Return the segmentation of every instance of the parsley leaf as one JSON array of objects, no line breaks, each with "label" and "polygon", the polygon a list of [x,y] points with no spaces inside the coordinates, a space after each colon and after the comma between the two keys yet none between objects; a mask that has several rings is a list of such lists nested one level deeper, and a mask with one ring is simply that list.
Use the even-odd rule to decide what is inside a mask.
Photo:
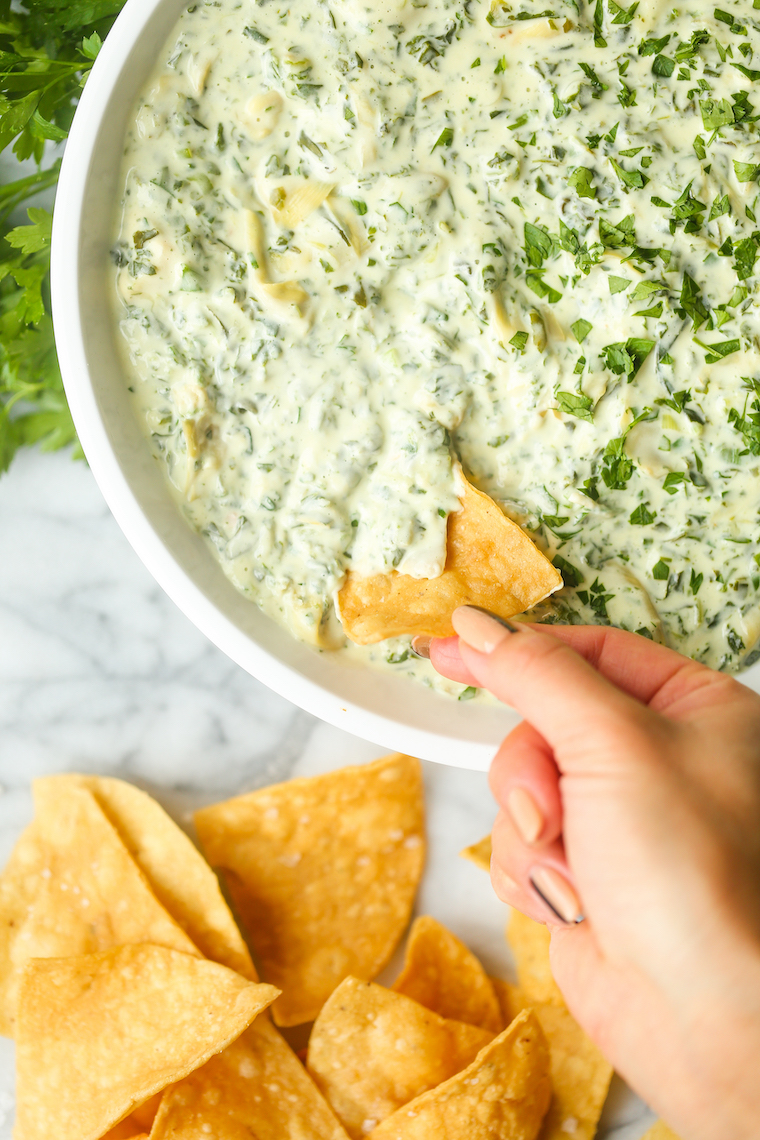
[{"label": "parsley leaf", "polygon": [[[59,158],[45,166],[47,143],[64,141],[83,84],[112,21],[122,5],[122,0],[27,0],[23,7],[13,7],[5,0],[0,7],[0,151],[11,146],[18,160],[32,159],[38,170],[11,181],[6,175],[0,188],[0,471],[6,470],[18,448],[39,444],[48,451],[76,441],[57,363],[49,307],[50,213],[33,204],[35,195],[56,185],[60,166]],[[20,207],[26,207],[29,222],[9,228],[8,217]]]},{"label": "parsley leaf", "polygon": [[641,42],[638,49],[638,54],[641,56],[655,55],[661,52],[663,48],[667,45],[671,38],[670,34],[657,39],[647,39]]},{"label": "parsley leaf", "polygon": [[567,180],[569,186],[575,189],[579,197],[595,199],[597,194],[596,188],[590,183],[593,176],[593,171],[585,167],[576,167],[571,173]]},{"label": "parsley leaf", "polygon": [[680,306],[691,319],[693,323],[694,330],[697,331],[708,318],[709,313],[702,300],[700,287],[697,282],[685,271],[680,296]]},{"label": "parsley leaf", "polygon": [[573,393],[561,391],[556,391],[556,397],[559,408],[564,413],[589,422],[593,422],[593,400],[581,392]]},{"label": "parsley leaf", "polygon": [[716,363],[728,356],[740,350],[741,346],[741,342],[738,338],[715,342],[711,344],[707,344],[695,338],[696,343],[707,351],[706,362],[709,364]]},{"label": "parsley leaf", "polygon": [[524,225],[524,246],[526,257],[531,266],[540,269],[545,259],[550,257],[555,250],[555,244],[553,239],[545,228],[526,221]]},{"label": "parsley leaf", "polygon": [[754,234],[737,243],[733,250],[735,271],[739,280],[745,280],[753,275],[755,262],[757,258],[759,246],[758,239]]},{"label": "parsley leaf", "polygon": [[628,376],[632,380],[655,345],[655,341],[644,338],[630,338],[625,342],[618,342],[604,346],[602,350],[606,367],[615,374]]},{"label": "parsley leaf", "polygon": [[737,180],[744,183],[752,181],[757,181],[760,174],[760,164],[747,163],[734,160],[733,164]]},{"label": "parsley leaf", "polygon": [[649,180],[640,170],[632,171],[626,171],[614,158],[610,157],[609,160],[618,178],[625,189],[627,191],[633,188],[643,188]]},{"label": "parsley leaf", "polygon": [[601,476],[606,486],[610,489],[624,489],[631,477],[634,469],[631,459],[624,452],[625,436],[611,440],[606,446],[602,458]]},{"label": "parsley leaf", "polygon": [[588,334],[592,329],[594,325],[582,318],[580,318],[571,325],[571,329],[576,339],[579,344],[583,343]]},{"label": "parsley leaf", "polygon": [[647,525],[652,523],[656,517],[656,512],[650,511],[646,504],[641,503],[637,506],[630,516],[629,522],[634,525]]},{"label": "parsley leaf", "polygon": [[562,293],[555,289],[544,281],[542,274],[536,270],[528,270],[526,273],[526,284],[538,297],[547,299],[551,303],[557,303],[562,297]]}]

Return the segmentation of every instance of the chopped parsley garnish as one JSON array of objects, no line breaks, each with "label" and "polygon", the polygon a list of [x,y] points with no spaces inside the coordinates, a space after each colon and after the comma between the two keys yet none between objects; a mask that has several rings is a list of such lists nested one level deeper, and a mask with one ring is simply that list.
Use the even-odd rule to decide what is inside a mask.
[{"label": "chopped parsley garnish", "polygon": [[593,402],[591,398],[580,392],[574,393],[557,391],[556,397],[559,408],[564,413],[589,422],[593,423]]}]

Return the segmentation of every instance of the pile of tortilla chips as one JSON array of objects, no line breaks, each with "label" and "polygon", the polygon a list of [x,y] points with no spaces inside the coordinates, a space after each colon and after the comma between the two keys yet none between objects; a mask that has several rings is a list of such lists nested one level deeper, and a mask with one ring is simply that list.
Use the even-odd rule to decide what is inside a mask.
[{"label": "pile of tortilla chips", "polygon": [[[0,1030],[16,1039],[18,1096],[14,1140],[358,1140],[528,1140],[593,1137],[610,1077],[610,1068],[571,1018],[550,975],[545,928],[514,915],[509,932],[518,963],[519,986],[489,978],[469,948],[432,918],[413,922],[402,971],[390,989],[373,981],[386,966],[409,922],[424,863],[424,805],[419,761],[393,754],[371,764],[264,789],[197,812],[197,829],[209,863],[150,796],[119,780],[70,775],[35,781],[35,819],[21,837],[0,880]],[[273,1023],[297,1027],[306,1046],[305,1065]],[[242,935],[211,866],[218,869],[246,934]]]}]

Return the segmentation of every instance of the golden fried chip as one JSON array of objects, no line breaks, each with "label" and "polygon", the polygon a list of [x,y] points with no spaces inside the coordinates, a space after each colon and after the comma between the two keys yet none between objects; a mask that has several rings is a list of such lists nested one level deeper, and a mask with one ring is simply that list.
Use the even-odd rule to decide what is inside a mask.
[{"label": "golden fried chip", "polygon": [[147,1138],[149,1134],[144,1132],[135,1132],[135,1128],[138,1127],[132,1115],[130,1115],[104,1134],[101,1140],[143,1140],[143,1138]]},{"label": "golden fried chip", "polygon": [[564,1006],[564,1000],[552,974],[549,953],[551,936],[547,927],[513,909],[511,913],[507,930],[507,940],[511,947],[515,957],[519,984],[524,993],[526,1001],[531,1005],[537,1002],[551,1002]]},{"label": "golden fried chip", "polygon": [[551,974],[549,959],[549,931],[543,926],[513,910],[508,930],[508,937],[516,957],[520,988],[504,983],[503,995],[510,1003],[512,1013],[521,1001],[536,1014],[548,1041],[551,1061],[552,1100],[540,1134],[542,1140],[564,1140],[569,1133],[577,1140],[593,1140],[613,1073],[612,1067],[570,1013]]},{"label": "golden fried chip", "polygon": [[519,986],[498,978],[492,977],[490,979],[500,1005],[504,1025],[508,1026],[511,1022],[528,1004]]},{"label": "golden fried chip", "polygon": [[156,897],[205,957],[225,965],[253,981],[257,980],[250,954],[220,889],[217,878],[192,842],[152,797],[130,784],[114,778],[70,774],[42,778],[34,782],[35,799],[38,809],[43,795],[57,799],[69,785],[83,786],[91,791],[107,817],[116,829],[130,854],[145,875]]},{"label": "golden fried chip", "polygon": [[396,753],[375,762],[269,787],[199,811],[195,816],[200,841],[210,863],[222,872],[261,966],[264,977],[284,991],[272,1009],[276,1024],[289,1026],[312,1020],[337,985],[350,974],[369,981],[386,965],[407,924],[424,863],[424,809],[420,761]]},{"label": "golden fried chip", "polygon": [[476,843],[465,848],[460,852],[460,856],[469,860],[481,869],[490,872],[490,868],[492,849],[492,839],[490,834]]},{"label": "golden fried chip", "polygon": [[96,954],[56,959],[34,959],[27,963],[19,993],[17,1028],[17,1140],[96,1140],[156,1092],[182,1078],[232,1042],[277,995],[275,987],[249,982],[223,966],[158,946],[126,946]]},{"label": "golden fried chip", "polygon": [[502,1021],[500,1005],[492,985],[481,964],[472,952],[455,936],[432,917],[422,916],[414,920],[408,939],[403,969],[391,988],[398,993],[404,994],[442,1017],[478,1026],[498,1034],[506,1023]]},{"label": "golden fried chip", "polygon": [[405,1106],[381,1123],[372,1134],[373,1140],[432,1140],[439,1137],[448,1140],[535,1140],[550,1099],[549,1061],[547,1047],[540,1025],[530,1010],[522,1012],[504,1032],[483,1049],[468,1068]]},{"label": "golden fried chip", "polygon": [[261,1140],[347,1140],[346,1134],[294,1053],[267,1019],[262,1016],[236,1041],[186,1078],[165,1092],[151,1135],[153,1140],[239,1140],[244,1136]]},{"label": "golden fried chip", "polygon": [[642,1138],[642,1140],[679,1140],[679,1137],[661,1120],[655,1123],[652,1127]]},{"label": "golden fried chip", "polygon": [[459,605],[468,604],[480,606],[505,618],[524,612],[563,586],[561,575],[519,526],[507,517],[495,501],[466,482],[461,511],[450,513],[448,522],[446,563],[442,575],[431,579],[419,579],[395,572],[364,578],[350,571],[338,595],[338,608],[345,632],[352,641],[364,645],[406,634],[449,636],[454,634],[450,616]]},{"label": "golden fried chip", "polygon": [[326,1003],[314,1025],[308,1047],[307,1068],[351,1138],[358,1140],[411,1100],[463,1070],[492,1039],[494,1034],[465,1023],[444,1019],[410,999],[378,985],[347,977]]},{"label": "golden fried chip", "polygon": [[0,1031],[12,1035],[16,993],[21,970],[28,959],[79,955],[126,944],[151,943],[198,955],[195,945],[155,898],[145,878],[89,790],[71,785],[60,788],[55,796],[42,795],[35,820],[22,835],[0,880]]}]

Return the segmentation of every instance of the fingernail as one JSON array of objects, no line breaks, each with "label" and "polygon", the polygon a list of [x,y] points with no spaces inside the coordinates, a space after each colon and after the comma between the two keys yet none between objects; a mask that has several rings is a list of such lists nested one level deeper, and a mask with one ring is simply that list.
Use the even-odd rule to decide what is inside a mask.
[{"label": "fingernail", "polygon": [[546,867],[534,867],[530,873],[531,884],[538,895],[560,921],[569,924],[581,923],[584,919],[579,899],[575,891],[566,878],[552,868]]},{"label": "fingernail", "polygon": [[510,633],[516,632],[516,627],[500,617],[480,607],[465,605],[457,608],[452,615],[452,623],[457,634],[471,647],[485,653],[492,653]]},{"label": "fingernail", "polygon": [[424,635],[419,635],[412,638],[411,648],[413,653],[420,658],[430,659],[430,651],[431,637]]},{"label": "fingernail", "polygon": [[516,787],[509,794],[507,802],[508,811],[517,830],[524,843],[531,845],[536,842],[544,827],[545,823],[544,816],[533,798],[527,790],[521,787]]}]

